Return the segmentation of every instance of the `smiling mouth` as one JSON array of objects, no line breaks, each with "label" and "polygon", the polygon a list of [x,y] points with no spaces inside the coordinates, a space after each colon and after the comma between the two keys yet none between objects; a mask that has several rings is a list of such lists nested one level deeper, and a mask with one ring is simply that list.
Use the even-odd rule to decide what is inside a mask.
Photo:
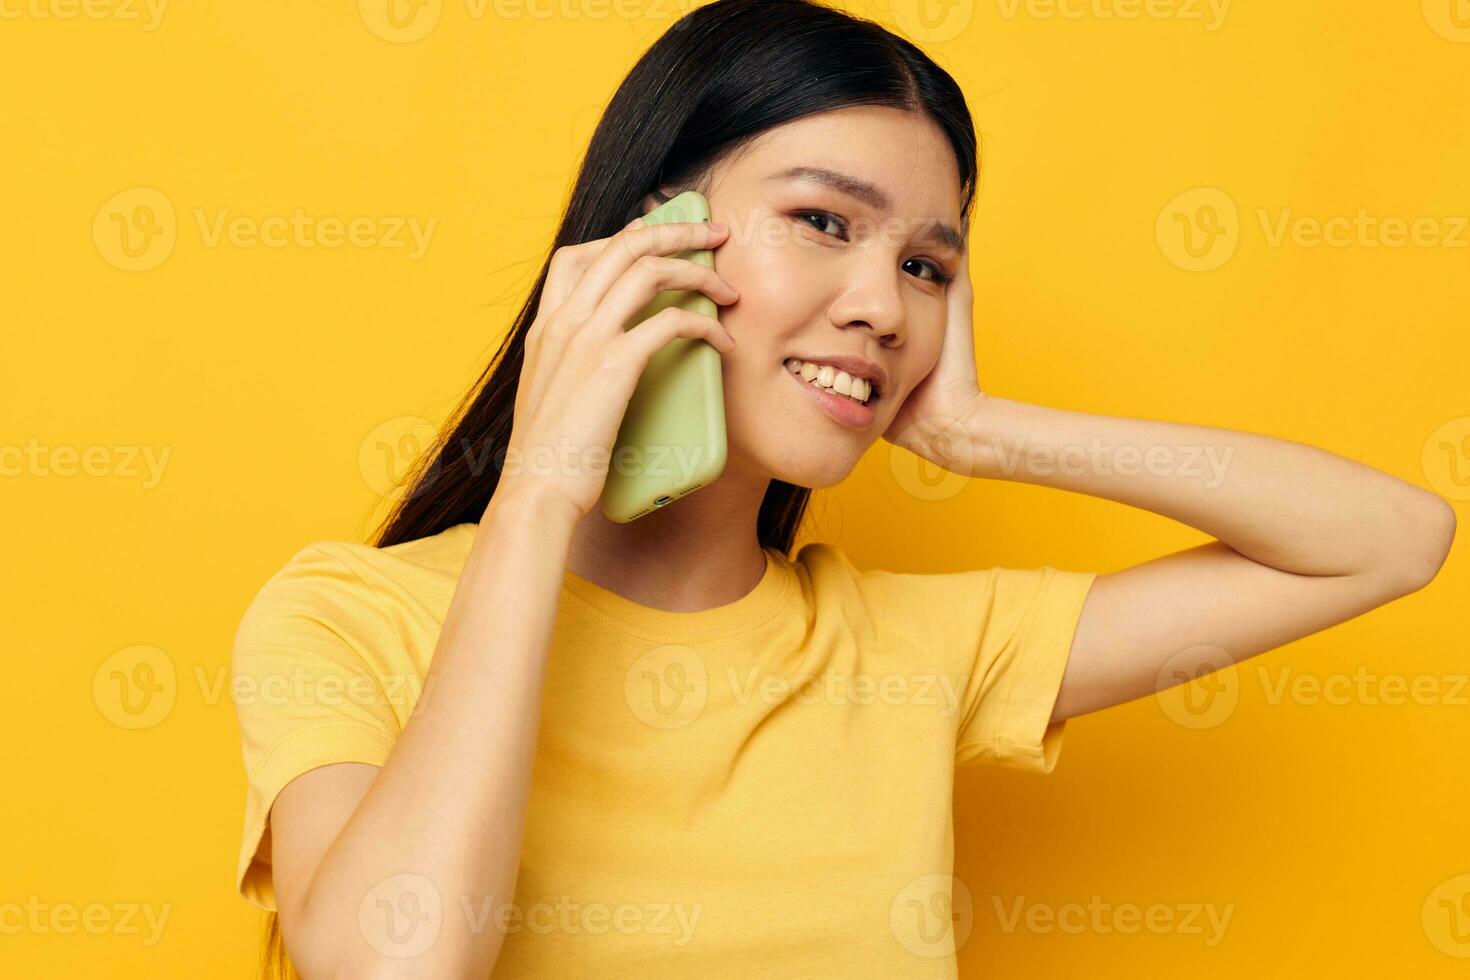
[{"label": "smiling mouth", "polygon": [[845,397],[858,404],[871,406],[881,395],[875,385],[867,379],[854,377],[832,366],[791,357],[783,361],[786,369],[809,384],[835,395]]}]

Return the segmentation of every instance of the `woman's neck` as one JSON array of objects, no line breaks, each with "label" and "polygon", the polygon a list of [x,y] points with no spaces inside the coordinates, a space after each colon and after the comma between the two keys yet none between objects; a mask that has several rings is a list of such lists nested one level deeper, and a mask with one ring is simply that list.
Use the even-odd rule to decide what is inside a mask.
[{"label": "woman's neck", "polygon": [[718,480],[684,498],[624,525],[610,519],[597,506],[580,520],[573,534],[566,565],[576,574],[635,603],[657,609],[679,612],[700,611],[734,602],[755,588],[767,565],[757,535],[758,515],[771,478],[767,475],[742,475],[728,466]]}]

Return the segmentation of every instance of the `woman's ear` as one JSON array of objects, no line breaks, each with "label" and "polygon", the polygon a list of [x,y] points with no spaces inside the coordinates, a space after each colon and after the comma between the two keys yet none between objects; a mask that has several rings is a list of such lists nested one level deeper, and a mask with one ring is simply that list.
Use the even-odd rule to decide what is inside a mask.
[{"label": "woman's ear", "polygon": [[660,188],[644,196],[641,202],[642,213],[647,214],[662,204],[672,199],[676,194],[672,191]]}]

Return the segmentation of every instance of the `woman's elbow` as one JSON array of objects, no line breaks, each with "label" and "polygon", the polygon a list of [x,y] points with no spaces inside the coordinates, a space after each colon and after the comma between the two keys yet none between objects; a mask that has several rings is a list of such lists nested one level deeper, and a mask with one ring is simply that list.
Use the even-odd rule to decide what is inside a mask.
[{"label": "woman's elbow", "polygon": [[1455,510],[1446,499],[1425,490],[1402,541],[1398,541],[1395,549],[1394,576],[1401,594],[1408,594],[1422,589],[1434,579],[1443,565],[1451,549],[1456,531],[1457,521]]}]

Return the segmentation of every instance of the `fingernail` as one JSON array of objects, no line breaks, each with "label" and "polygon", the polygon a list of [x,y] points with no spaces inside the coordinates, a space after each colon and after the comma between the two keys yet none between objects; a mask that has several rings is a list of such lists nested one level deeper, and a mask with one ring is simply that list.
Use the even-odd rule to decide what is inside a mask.
[{"label": "fingernail", "polygon": [[713,231],[719,232],[727,230],[726,224],[719,222],[709,222],[709,228]]}]

